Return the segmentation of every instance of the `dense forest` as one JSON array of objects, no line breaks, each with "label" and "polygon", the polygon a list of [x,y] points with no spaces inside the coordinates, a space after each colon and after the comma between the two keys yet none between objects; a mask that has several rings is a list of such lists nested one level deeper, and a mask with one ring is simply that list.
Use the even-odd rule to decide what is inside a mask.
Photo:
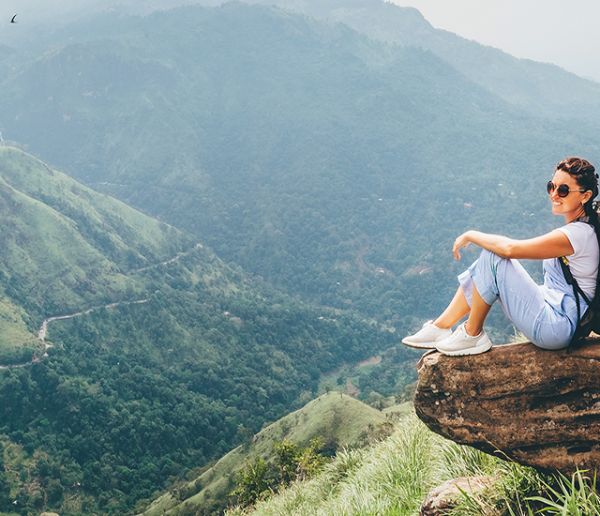
[{"label": "dense forest", "polygon": [[[4,147],[0,152],[3,215],[14,230],[2,233],[4,248],[0,262],[4,289],[3,306],[18,307],[25,319],[2,317],[1,366],[16,362],[18,367],[0,369],[0,432],[4,465],[0,472],[0,510],[17,510],[24,515],[52,507],[65,514],[124,514],[189,471],[219,457],[255,431],[317,395],[321,375],[344,364],[359,361],[397,344],[391,328],[348,312],[309,305],[248,276],[238,268],[229,267],[201,245],[192,245],[191,237],[85,187],[21,151]],[[44,316],[78,312],[91,306],[96,308],[69,319],[49,322],[47,357],[37,348],[32,363],[30,343],[44,344],[34,337]],[[21,349],[9,337],[18,336],[20,330],[26,338]],[[414,373],[408,369],[403,385],[413,380]],[[405,361],[415,355],[403,350]]]},{"label": "dense forest", "polygon": [[[335,325],[318,325],[317,311],[300,312],[289,304],[263,311],[251,303],[212,306],[203,300],[202,311],[190,311],[191,301],[186,294],[175,314],[174,300],[162,296],[147,305],[61,325],[55,338],[64,348],[51,353],[50,358],[27,369],[16,369],[1,374],[0,432],[22,447],[26,462],[12,474],[29,472],[17,493],[19,508],[28,510],[59,506],[74,494],[82,494],[77,512],[88,514],[100,509],[102,513],[121,514],[189,470],[219,457],[244,438],[243,428],[256,433],[264,422],[274,420],[293,408],[299,399],[307,400],[314,396],[320,375],[343,360],[354,360],[393,342],[391,338],[376,337],[374,329],[342,316]],[[240,315],[244,329],[240,329],[221,313],[224,307]]]}]

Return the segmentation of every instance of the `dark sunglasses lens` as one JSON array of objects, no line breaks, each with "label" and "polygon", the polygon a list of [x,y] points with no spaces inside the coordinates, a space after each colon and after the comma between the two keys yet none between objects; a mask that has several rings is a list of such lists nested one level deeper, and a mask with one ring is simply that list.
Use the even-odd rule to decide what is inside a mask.
[{"label": "dark sunglasses lens", "polygon": [[565,184],[560,184],[557,189],[557,193],[559,197],[565,197],[569,194],[570,190],[569,191],[569,186]]},{"label": "dark sunglasses lens", "polygon": [[565,184],[562,184],[557,187],[551,180],[547,184],[547,190],[548,194],[551,194],[556,188],[557,192],[558,197],[565,197],[570,194],[569,186]]}]

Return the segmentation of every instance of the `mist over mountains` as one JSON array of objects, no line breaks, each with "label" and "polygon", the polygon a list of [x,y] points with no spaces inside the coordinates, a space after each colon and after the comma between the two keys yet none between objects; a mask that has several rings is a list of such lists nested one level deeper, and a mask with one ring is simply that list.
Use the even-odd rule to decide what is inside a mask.
[{"label": "mist over mountains", "polygon": [[[424,316],[439,308],[456,283],[447,273],[450,243],[467,226],[528,236],[552,223],[543,208],[546,200],[533,185],[543,185],[554,163],[566,154],[581,153],[593,160],[598,148],[582,123],[581,127],[527,112],[477,84],[430,51],[408,46],[396,46],[370,39],[344,25],[324,23],[278,8],[233,3],[214,8],[190,6],[140,17],[105,14],[63,32],[62,45],[28,59],[1,84],[2,133],[88,183],[199,237],[223,257],[287,290],[317,302],[342,308],[352,307],[406,329],[408,313]],[[417,23],[416,11],[383,4],[384,8],[408,17],[407,27]],[[502,205],[503,218],[487,208]],[[448,220],[444,213],[461,214]],[[481,47],[483,61],[489,49]],[[417,289],[423,296],[410,296]]]},{"label": "mist over mountains", "polygon": [[[0,370],[0,447],[10,451],[10,475],[0,476],[0,511],[17,499],[24,511],[61,507],[65,514],[91,513],[126,514],[142,509],[150,498],[192,468],[205,466],[267,422],[317,395],[322,375],[392,349],[402,334],[439,311],[456,287],[456,276],[475,255],[467,252],[461,264],[451,262],[451,244],[458,234],[469,228],[527,238],[562,223],[551,218],[544,186],[559,158],[578,153],[597,163],[600,150],[595,134],[600,86],[550,66],[518,59],[432,28],[417,11],[372,0],[332,1],[289,1],[276,6],[239,3],[182,6],[166,10],[128,2],[98,14],[87,4],[55,27],[0,47],[0,212],[3,218],[0,260],[0,365],[20,366]],[[359,386],[360,396],[401,394],[413,378],[411,353],[402,350],[388,376],[375,372]],[[50,324],[47,351],[36,335],[46,318],[91,309],[89,313]],[[489,328],[497,343],[510,337],[512,328],[500,317]]]},{"label": "mist over mountains", "polygon": [[[524,110],[533,113],[594,122],[597,118],[599,83],[576,76],[554,65],[538,63],[528,59],[517,59],[498,49],[484,46],[446,31],[434,28],[416,9],[400,6],[380,0],[246,0],[245,3],[280,7],[289,12],[301,13],[331,23],[343,23],[372,38],[404,46],[422,47],[431,51],[449,63],[471,80]],[[219,6],[228,3],[223,0],[171,0],[147,1],[115,0],[108,2],[90,0],[69,4],[69,2],[53,5],[37,0],[6,6],[7,12],[23,12],[27,22],[19,31],[11,30],[0,33],[0,42],[14,43],[16,47],[23,48],[40,39],[57,43],[57,35],[66,26],[79,24],[101,13],[126,16],[131,14],[144,15],[185,5]]]}]

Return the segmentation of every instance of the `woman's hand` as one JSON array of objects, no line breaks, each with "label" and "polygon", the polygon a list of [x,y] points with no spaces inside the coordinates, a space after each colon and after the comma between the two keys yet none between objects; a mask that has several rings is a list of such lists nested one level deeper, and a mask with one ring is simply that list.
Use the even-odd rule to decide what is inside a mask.
[{"label": "woman's hand", "polygon": [[465,248],[472,242],[471,237],[471,231],[467,231],[456,238],[453,246],[453,250],[454,259],[458,261],[461,259],[460,250],[461,248]]}]

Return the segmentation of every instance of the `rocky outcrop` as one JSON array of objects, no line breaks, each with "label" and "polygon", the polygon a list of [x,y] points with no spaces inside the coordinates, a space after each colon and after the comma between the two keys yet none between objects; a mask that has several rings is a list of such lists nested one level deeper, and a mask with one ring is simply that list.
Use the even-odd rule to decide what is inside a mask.
[{"label": "rocky outcrop", "polygon": [[480,494],[493,485],[496,480],[494,477],[486,476],[478,476],[474,477],[462,477],[450,480],[444,483],[440,486],[432,490],[427,496],[421,507],[419,514],[421,516],[440,516],[448,513],[448,511],[455,507],[458,501],[466,494],[473,495]]},{"label": "rocky outcrop", "polygon": [[574,348],[561,351],[544,351],[529,343],[496,346],[486,353],[473,356],[451,357],[435,352],[424,355],[418,365],[419,378],[415,396],[416,413],[433,431],[462,444],[467,444],[484,451],[528,465],[544,469],[557,469],[568,474],[578,468],[600,470],[600,340],[596,339]]}]

